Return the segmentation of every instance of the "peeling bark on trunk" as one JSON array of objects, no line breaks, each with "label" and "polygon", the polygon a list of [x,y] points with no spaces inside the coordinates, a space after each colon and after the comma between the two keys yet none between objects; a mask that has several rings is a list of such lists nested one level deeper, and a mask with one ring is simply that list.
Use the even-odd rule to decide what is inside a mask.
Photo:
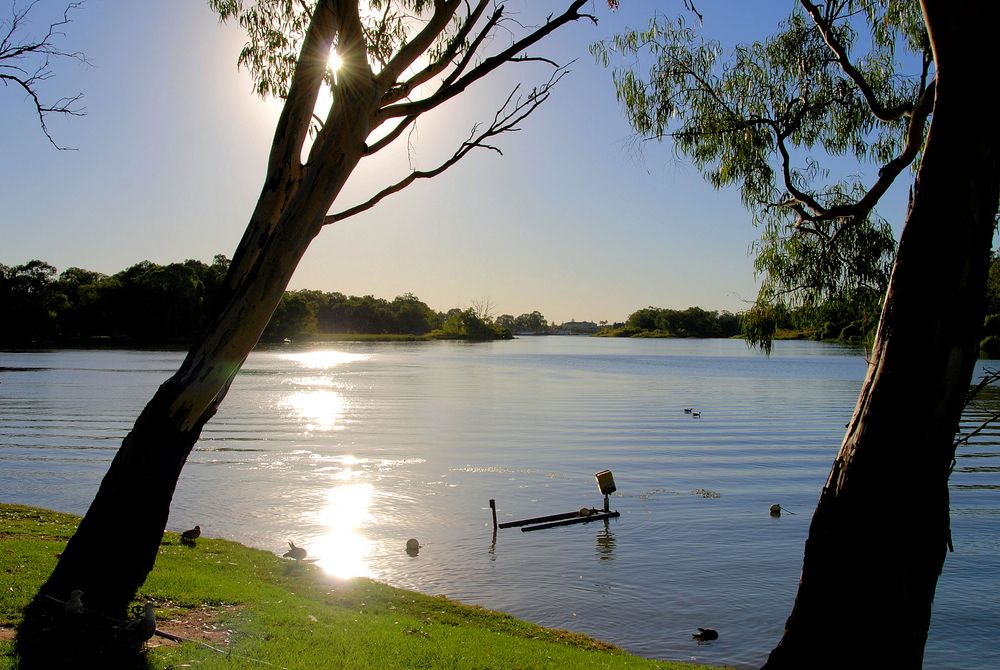
[{"label": "peeling bark on trunk", "polygon": [[989,95],[1000,87],[991,31],[1000,18],[1000,6],[990,2],[926,0],[924,9],[934,49],[938,76],[934,113],[867,375],[852,420],[812,519],[798,593],[783,637],[766,662],[765,669],[869,667],[920,668],[930,622],[933,597],[951,539],[948,482],[954,455],[954,440],[975,365],[985,308],[985,289],[1000,186],[1000,136]]}]

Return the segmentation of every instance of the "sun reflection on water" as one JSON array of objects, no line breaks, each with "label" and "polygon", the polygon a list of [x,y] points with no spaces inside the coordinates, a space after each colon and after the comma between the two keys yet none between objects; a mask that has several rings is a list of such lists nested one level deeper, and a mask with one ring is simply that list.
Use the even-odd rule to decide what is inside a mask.
[{"label": "sun reflection on water", "polygon": [[331,350],[316,351],[282,354],[280,358],[297,363],[305,368],[314,369],[327,369],[348,364],[354,362],[365,360],[370,357],[366,354],[353,353]]},{"label": "sun reflection on water", "polygon": [[346,404],[343,395],[336,391],[324,390],[312,390],[293,393],[285,397],[282,401],[282,405],[294,412],[299,418],[307,422],[306,430],[310,431],[319,430],[336,430],[344,427],[340,425]]},{"label": "sun reflection on water", "polygon": [[362,532],[364,525],[374,520],[369,510],[375,487],[370,483],[350,482],[355,474],[351,468],[345,468],[337,478],[345,482],[336,485],[328,491],[326,504],[319,514],[318,520],[327,530],[312,543],[313,554],[318,557],[317,563],[325,572],[339,578],[347,578],[360,576],[373,577],[368,562],[374,544]]}]

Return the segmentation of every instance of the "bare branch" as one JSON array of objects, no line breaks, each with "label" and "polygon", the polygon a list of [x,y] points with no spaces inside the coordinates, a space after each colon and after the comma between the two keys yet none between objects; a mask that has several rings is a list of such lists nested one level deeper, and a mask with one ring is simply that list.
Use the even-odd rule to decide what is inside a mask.
[{"label": "bare branch", "polygon": [[581,18],[589,18],[596,22],[596,18],[578,11],[588,0],[575,0],[564,13],[553,19],[501,52],[487,59],[451,84],[442,88],[427,98],[414,102],[393,104],[383,108],[376,120],[375,126],[391,118],[408,116],[423,113],[438,106],[463,92],[467,87],[516,57],[527,48],[535,44],[563,25]]},{"label": "bare branch", "polygon": [[61,98],[51,103],[44,102],[39,93],[40,84],[54,76],[50,64],[53,59],[65,58],[75,60],[85,65],[89,63],[82,53],[64,51],[53,44],[58,38],[65,37],[62,28],[72,22],[70,14],[82,6],[86,0],[81,0],[67,4],[60,19],[50,24],[42,37],[34,39],[22,38],[20,32],[29,15],[39,0],[34,0],[19,10],[14,5],[8,29],[0,41],[0,81],[5,87],[12,85],[24,91],[27,97],[33,104],[41,130],[52,145],[59,150],[69,149],[58,144],[51,134],[46,122],[47,114],[59,114],[66,116],[83,116],[85,111],[76,104],[83,98],[82,94]]},{"label": "bare branch", "polygon": [[415,62],[417,58],[428,50],[435,40],[448,25],[463,0],[434,0],[434,13],[426,25],[408,42],[400,48],[396,55],[387,63],[377,77],[382,89],[387,90],[394,85],[402,73]]},{"label": "bare branch", "polygon": [[388,196],[401,191],[418,179],[426,179],[435,177],[457,163],[475,149],[486,149],[502,155],[502,150],[488,141],[504,133],[520,131],[518,125],[538,108],[549,97],[552,88],[569,72],[563,68],[553,74],[546,84],[533,90],[526,97],[514,99],[519,86],[512,91],[501,108],[496,113],[493,120],[487,128],[480,130],[479,126],[474,126],[468,138],[455,152],[452,156],[434,169],[427,171],[412,171],[404,178],[381,191],[365,202],[324,218],[323,225],[335,223],[370,209]]},{"label": "bare branch", "polygon": [[[383,98],[383,105],[391,104],[406,98],[417,87],[429,81],[441,73],[451,64],[459,49],[481,17],[490,0],[479,0],[477,6],[470,12],[461,28],[452,39],[445,51],[437,60],[426,67],[408,80],[397,85],[392,84],[390,89]],[[463,61],[467,60],[479,45],[483,36],[492,26],[492,19],[470,47]]]},{"label": "bare branch", "polygon": [[501,21],[503,13],[503,7],[501,4],[492,14],[483,28],[472,41],[462,59],[453,71],[446,76],[442,83],[442,88],[446,87],[454,82],[466,69],[485,39],[490,35],[497,24]]}]

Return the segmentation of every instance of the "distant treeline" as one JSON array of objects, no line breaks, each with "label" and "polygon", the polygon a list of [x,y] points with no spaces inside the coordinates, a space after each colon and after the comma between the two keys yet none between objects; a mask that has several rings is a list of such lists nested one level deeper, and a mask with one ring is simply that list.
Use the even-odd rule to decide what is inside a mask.
[{"label": "distant treeline", "polygon": [[[11,267],[0,264],[0,346],[71,344],[91,344],[105,341],[136,344],[185,344],[191,342],[203,326],[211,304],[222,286],[229,264],[227,257],[217,254],[210,265],[193,259],[161,266],[146,260],[110,276],[73,266],[60,273],[49,263],[37,260]],[[346,333],[423,336],[462,339],[500,339],[512,337],[510,331],[473,308],[436,312],[410,293],[389,301],[371,296],[360,297],[309,290],[285,292],[262,338],[268,341]]]},{"label": "distant treeline", "polygon": [[726,311],[710,311],[695,307],[679,310],[654,307],[650,306],[633,312],[625,323],[602,331],[601,335],[620,337],[680,337],[703,338],[723,338],[736,336],[741,333],[740,316]]},{"label": "distant treeline", "polygon": [[[550,324],[540,312],[492,317],[488,304],[437,312],[410,293],[388,300],[367,295],[362,297],[312,290],[286,291],[262,337],[266,341],[296,340],[346,334],[487,340],[509,338],[514,334],[572,333],[624,337],[730,337],[742,335],[748,327],[777,327],[777,336],[848,342],[869,340],[877,324],[880,310],[879,296],[871,293],[793,310],[775,308],[762,315],[751,310],[737,314],[691,307],[683,310],[646,307],[631,313],[625,323],[572,322],[560,325]],[[230,262],[224,255],[216,255],[210,264],[192,260],[161,265],[146,260],[110,276],[72,266],[59,274],[56,268],[38,259],[19,266],[0,266],[0,346],[65,345],[109,342],[142,345],[185,345],[200,331],[224,280]],[[988,291],[990,310],[983,347],[991,356],[1000,354],[1000,260],[994,260]]]}]

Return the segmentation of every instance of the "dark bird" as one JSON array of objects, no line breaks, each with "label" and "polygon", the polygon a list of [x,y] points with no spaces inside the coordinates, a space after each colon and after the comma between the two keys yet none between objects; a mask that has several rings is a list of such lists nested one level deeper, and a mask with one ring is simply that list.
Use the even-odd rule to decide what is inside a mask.
[{"label": "dark bird", "polygon": [[200,537],[201,531],[200,527],[201,526],[197,525],[193,528],[185,531],[181,534],[181,540],[187,542],[192,542]]},{"label": "dark bird", "polygon": [[692,638],[700,642],[715,640],[719,637],[718,633],[715,629],[699,627],[697,632],[692,635]]},{"label": "dark bird", "polygon": [[288,541],[290,549],[282,557],[291,558],[297,561],[303,560],[307,554],[305,548],[296,546],[292,541]]},{"label": "dark bird", "polygon": [[696,418],[701,416],[701,412],[699,411],[695,411],[697,412],[691,412],[692,417],[696,417]]},{"label": "dark bird", "polygon": [[689,414],[692,413],[693,409],[694,408],[684,408],[684,412]]}]

